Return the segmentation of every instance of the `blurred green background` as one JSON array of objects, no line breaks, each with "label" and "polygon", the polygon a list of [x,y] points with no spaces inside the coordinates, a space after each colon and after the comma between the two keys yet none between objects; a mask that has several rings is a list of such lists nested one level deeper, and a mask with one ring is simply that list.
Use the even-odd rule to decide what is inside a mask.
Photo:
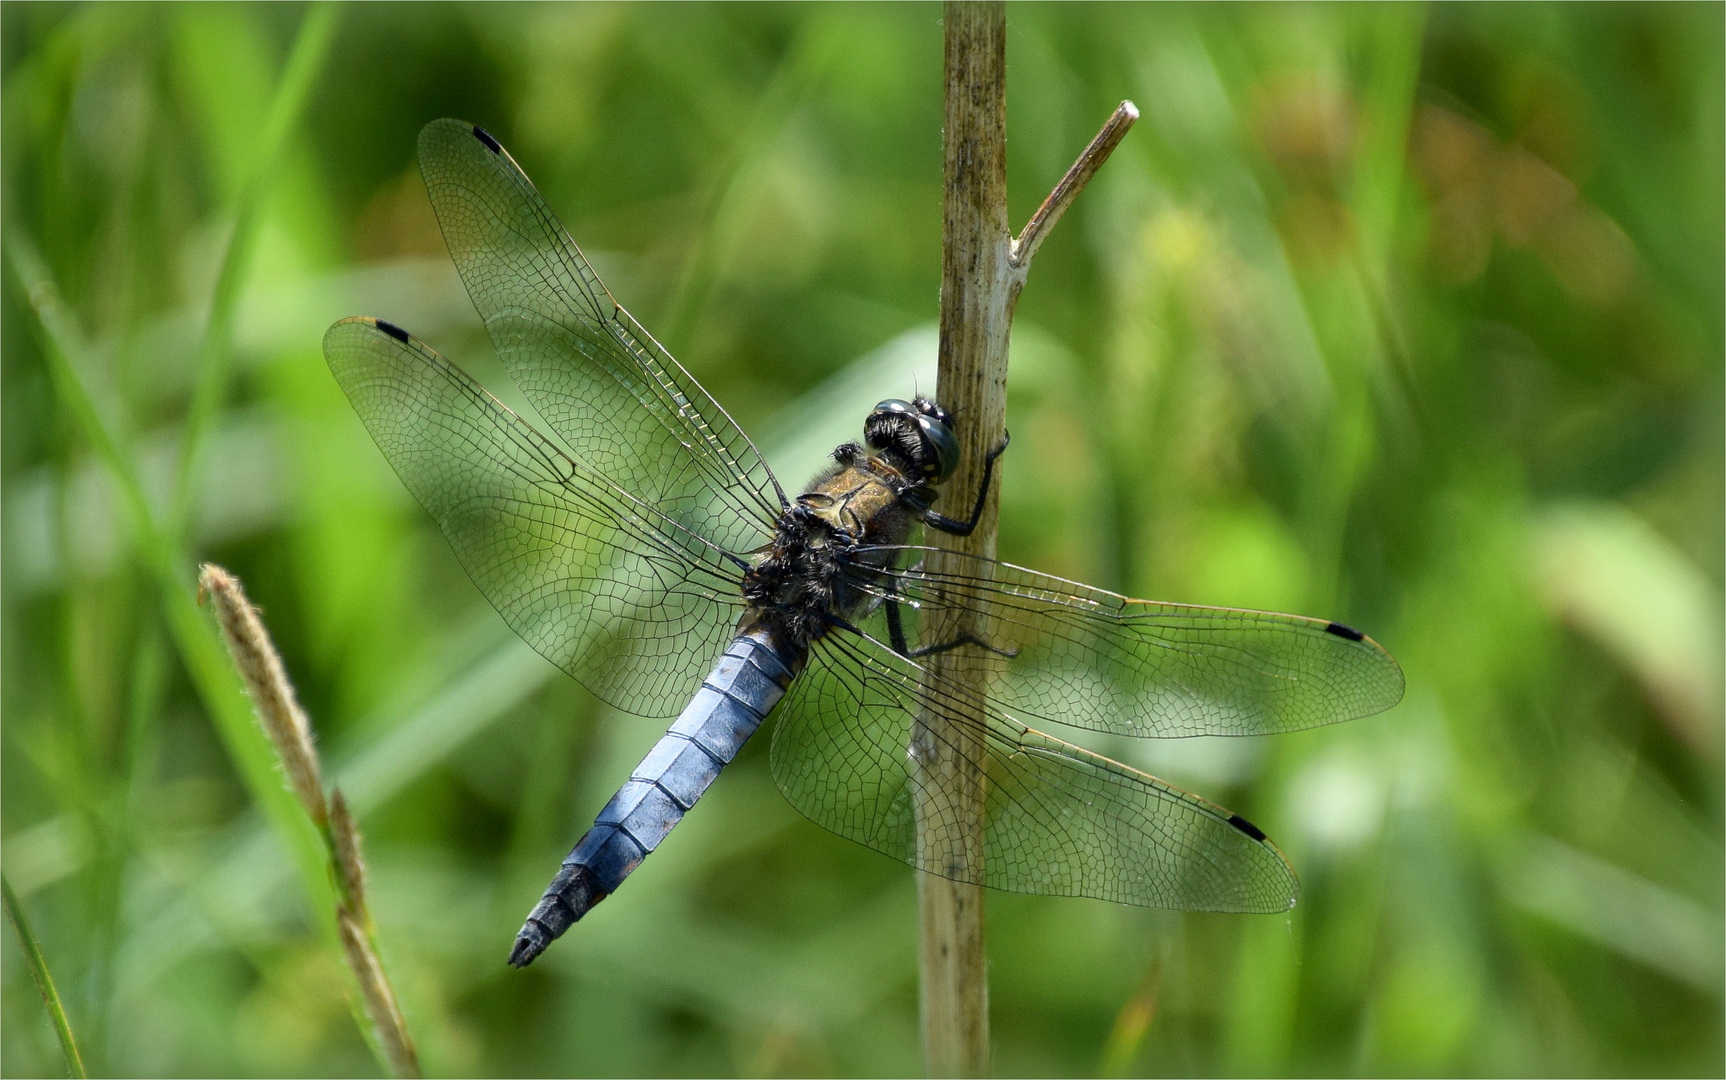
[{"label": "blurred green background", "polygon": [[[373,313],[405,325],[500,389],[499,370],[445,253],[413,160],[418,128],[444,114],[484,124],[514,152],[618,295],[745,426],[792,485],[881,398],[931,388],[940,257],[941,24],[937,6],[347,6],[322,50],[301,5],[6,5],[0,6],[4,178],[3,449],[3,862],[39,934],[93,1072],[147,1075],[377,1073],[346,1000],[348,984],[277,831],[258,810],[198,691],[177,624],[198,558],[230,566],[260,604],[367,837],[378,937],[431,1074],[918,1074],[913,872],[802,821],[775,793],[761,737],[623,891],[525,973],[503,966],[513,934],[559,861],[661,726],[607,711],[510,635],[373,447],[322,362],[320,335],[338,316]],[[987,913],[998,1074],[1720,1074],[1722,1070],[1723,25],[1721,5],[1533,6],[1010,7],[1008,174],[1020,225],[1121,98],[1144,117],[1041,250],[1015,326],[1000,548],[1004,558],[1145,597],[1301,611],[1361,625],[1405,665],[1407,700],[1379,717],[1274,740],[1084,741],[1241,811],[1267,830],[1302,873],[1303,897],[1289,917],[1197,916],[991,893]],[[4,1073],[57,1074],[59,1053],[15,939],[5,937]],[[185,520],[169,549],[139,537],[115,468],[133,473],[160,521]],[[180,451],[190,415],[203,450],[176,502]],[[73,372],[95,405],[81,413],[54,371]]]}]

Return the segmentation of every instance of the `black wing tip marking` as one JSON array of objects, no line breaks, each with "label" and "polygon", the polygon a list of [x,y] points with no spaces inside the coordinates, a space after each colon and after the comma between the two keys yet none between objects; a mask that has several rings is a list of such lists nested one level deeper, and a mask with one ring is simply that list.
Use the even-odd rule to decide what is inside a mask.
[{"label": "black wing tip marking", "polygon": [[383,333],[405,344],[409,342],[410,336],[406,330],[392,323],[382,319],[373,319],[373,324]]},{"label": "black wing tip marking", "polygon": [[[1379,660],[1389,666],[1391,680],[1394,684],[1394,691],[1383,702],[1357,715],[1369,715],[1387,710],[1401,701],[1406,693],[1406,679],[1401,667],[1393,657],[1364,633],[1346,624],[1331,621],[1324,628],[1325,632],[1352,643],[1363,643],[1370,649],[1376,650]],[[1351,719],[1355,716],[1343,716],[1338,719]]]},{"label": "black wing tip marking", "polygon": [[473,125],[471,129],[474,136],[494,154],[502,154],[502,149],[500,143],[479,125]]},{"label": "black wing tip marking", "polygon": [[1245,834],[1255,841],[1263,843],[1267,838],[1265,833],[1245,818],[1237,814],[1232,814],[1228,820],[1228,824]]}]

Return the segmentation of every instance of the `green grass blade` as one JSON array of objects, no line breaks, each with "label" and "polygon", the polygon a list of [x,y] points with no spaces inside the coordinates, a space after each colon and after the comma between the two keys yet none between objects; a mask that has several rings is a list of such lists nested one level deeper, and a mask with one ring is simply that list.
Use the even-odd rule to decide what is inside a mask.
[{"label": "green grass blade", "polygon": [[87,1073],[57,990],[42,954],[39,945],[9,882],[0,873],[0,891],[3,895],[6,912],[19,938],[33,977],[55,1028],[66,1062],[69,1075],[78,1078],[86,1077]]},{"label": "green grass blade", "polygon": [[71,358],[79,347],[76,325],[44,263],[19,226],[7,227],[4,252],[37,318],[44,356],[58,404],[66,409],[109,470],[129,512],[136,543],[160,595],[170,633],[185,666],[238,774],[295,861],[315,914],[332,944],[337,943],[331,891],[321,835],[277,773],[274,752],[253,718],[241,686],[210,620],[199,610],[189,577],[190,561],[159,528],[132,459],[108,429]]},{"label": "green grass blade", "polygon": [[200,447],[216,419],[230,376],[234,317],[265,205],[277,175],[284,146],[302,114],[313,84],[327,57],[336,22],[336,6],[327,0],[312,5],[303,19],[269,111],[260,140],[260,148],[252,170],[238,196],[233,229],[222,260],[199,353],[197,379],[185,424],[169,536],[181,537],[193,510],[196,469]]}]

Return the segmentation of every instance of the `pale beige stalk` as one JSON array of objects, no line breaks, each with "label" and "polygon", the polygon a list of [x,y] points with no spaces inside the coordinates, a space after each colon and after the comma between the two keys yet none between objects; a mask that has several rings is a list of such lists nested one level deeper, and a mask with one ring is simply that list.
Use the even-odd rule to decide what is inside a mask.
[{"label": "pale beige stalk", "polygon": [[338,883],[345,902],[355,906],[357,910],[364,911],[366,902],[364,892],[365,868],[360,848],[360,836],[348,810],[344,795],[338,787],[332,790],[330,802],[330,822],[338,872]]},{"label": "pale beige stalk", "polygon": [[210,600],[231,657],[244,681],[260,724],[275,748],[292,790],[322,832],[327,829],[328,821],[319,762],[308,719],[299,704],[291,684],[255,608],[248,601],[237,579],[219,566],[205,563],[200,569],[200,593]]},{"label": "pale beige stalk", "polygon": [[242,677],[260,723],[277,753],[290,786],[324,839],[331,875],[337,887],[336,921],[344,956],[356,979],[376,1044],[392,1073],[399,1077],[421,1076],[417,1054],[396,997],[377,952],[375,930],[365,899],[365,870],[359,834],[340,789],[334,789],[326,803],[318,757],[310,725],[256,609],[248,601],[238,579],[219,566],[205,563],[200,569],[200,594],[210,600],[230,654]]},{"label": "pale beige stalk", "polygon": [[401,1076],[419,1076],[417,1055],[392,987],[384,971],[376,949],[375,932],[365,899],[365,871],[359,835],[340,788],[331,790],[330,819],[339,889],[345,898],[337,908],[338,927],[347,961],[356,975],[378,1038],[394,1072]]},{"label": "pale beige stalk", "polygon": [[[945,101],[943,243],[938,400],[955,416],[962,463],[943,487],[955,504],[946,511],[965,515],[981,481],[986,457],[1004,438],[1008,348],[1013,311],[1032,258],[1045,236],[1139,115],[1124,101],[1015,240],[1008,224],[1005,151],[1005,11],[1002,3],[950,0],[944,6]],[[967,726],[925,711],[915,719],[912,752],[918,764],[918,851],[920,895],[922,1019],[926,1068],[931,1076],[982,1076],[989,1070],[989,1038],[982,890],[987,784],[980,716]],[[961,690],[946,699],[984,701],[993,664],[972,650],[955,649],[929,657],[927,678]],[[939,574],[949,551],[992,559],[996,548],[997,499],[991,491],[975,530],[964,538],[930,530],[930,570]],[[925,627],[931,641],[987,639],[988,631],[974,612],[953,611]]]}]

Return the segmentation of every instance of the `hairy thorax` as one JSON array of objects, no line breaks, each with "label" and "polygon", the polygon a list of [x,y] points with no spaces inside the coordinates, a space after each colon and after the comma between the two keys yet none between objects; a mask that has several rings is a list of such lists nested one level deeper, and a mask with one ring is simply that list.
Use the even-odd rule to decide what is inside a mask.
[{"label": "hairy thorax", "polygon": [[864,612],[875,598],[857,581],[857,569],[879,564],[886,556],[856,549],[904,543],[914,520],[899,495],[908,486],[900,473],[880,458],[841,448],[835,469],[819,478],[780,516],[773,541],[758,556],[744,577],[743,592],[749,608],[743,622],[770,627],[785,646],[801,654],[827,631],[834,618],[849,619]]}]

